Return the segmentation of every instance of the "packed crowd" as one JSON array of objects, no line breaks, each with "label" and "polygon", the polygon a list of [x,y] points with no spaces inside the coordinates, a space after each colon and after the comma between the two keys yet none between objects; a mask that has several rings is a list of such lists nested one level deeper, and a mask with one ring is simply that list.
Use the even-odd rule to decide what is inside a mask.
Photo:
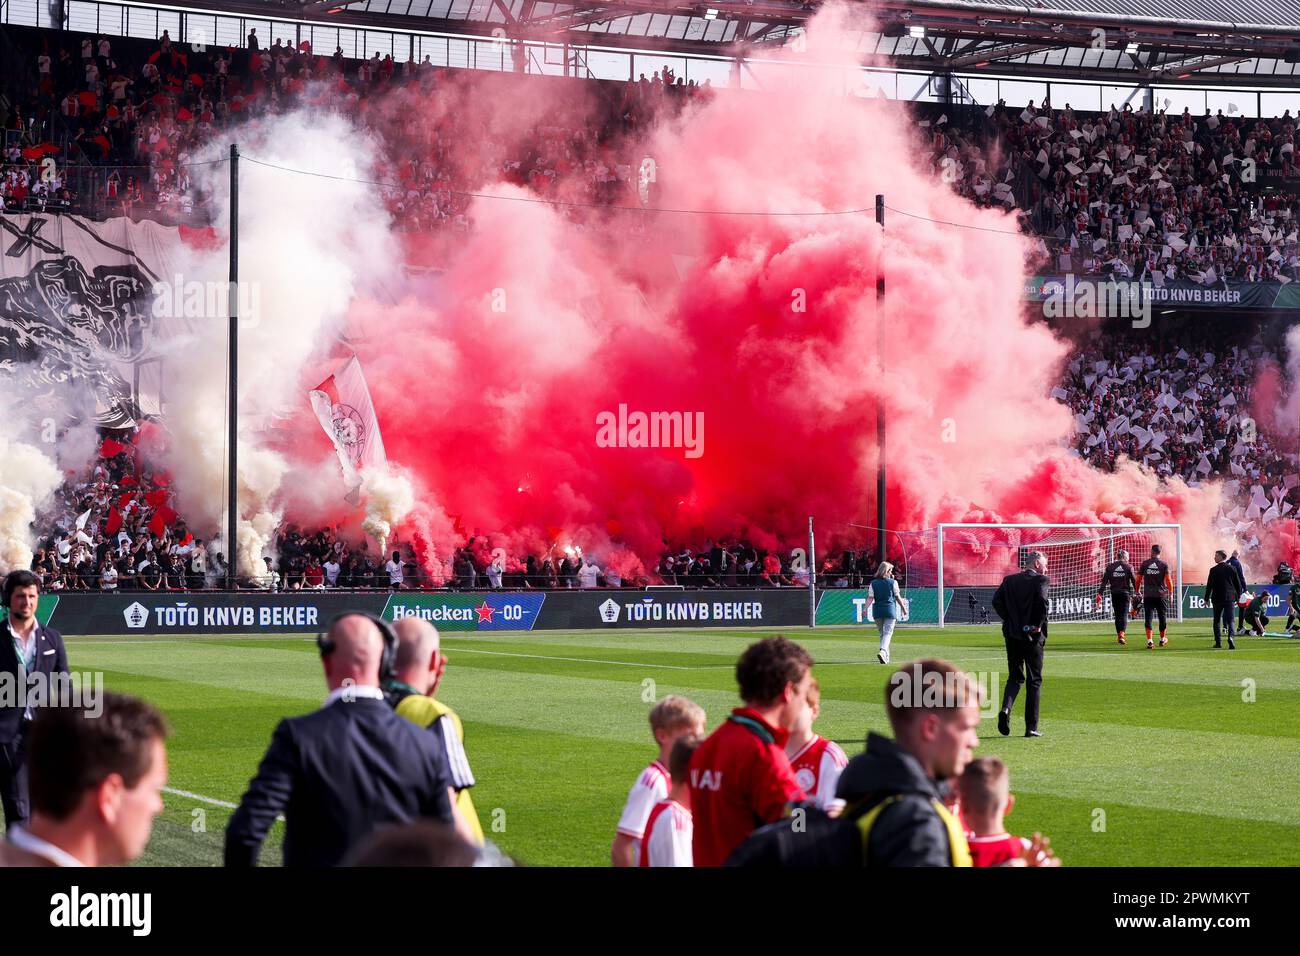
[{"label": "packed crowd", "polygon": [[1233,534],[1250,547],[1257,526],[1300,514],[1300,456],[1293,442],[1288,446],[1252,416],[1253,389],[1263,362],[1271,358],[1258,338],[1229,344],[1229,339],[1180,335],[1176,342],[1099,332],[1070,361],[1061,385],[1053,389],[1053,397],[1069,406],[1075,417],[1075,451],[1098,469],[1114,470],[1121,455],[1145,465],[1164,477],[1179,477],[1194,487],[1210,479],[1223,479],[1227,504],[1223,516]]},{"label": "packed crowd", "polygon": [[[505,94],[515,76],[474,73],[472,84],[458,71],[389,56],[355,60],[280,43],[263,48],[253,29],[242,48],[195,49],[164,34],[157,42],[19,30],[27,45],[27,95],[11,96],[0,185],[7,208],[37,208],[92,199],[104,214],[187,216],[195,209],[188,163],[214,132],[236,122],[307,105],[349,115],[387,146],[379,166],[385,200],[397,223],[417,232],[447,225],[466,228],[467,192],[500,177],[540,194],[576,202],[631,204],[642,187],[638,156],[620,147],[624,136],[707,89],[664,72],[629,83],[594,81],[583,85],[593,96],[560,96],[531,120],[525,135],[498,136],[474,93]],[[1039,231],[1054,271],[1214,283],[1226,279],[1261,281],[1300,278],[1299,196],[1257,189],[1270,172],[1300,176],[1295,156],[1296,119],[1289,114],[1267,119],[1113,108],[1101,115],[1032,104],[1022,110],[1000,103],[985,110],[956,106],[922,113],[937,174],[975,204],[1023,208],[1025,220]],[[72,184],[67,170],[95,167]],[[408,123],[415,107],[432,123]],[[567,82],[529,76],[527,83]]]},{"label": "packed crowd", "polygon": [[1023,110],[1001,106],[991,113],[1007,158],[1021,169],[1031,171],[1029,195],[1019,197],[1046,241],[1056,273],[1108,274],[1118,279],[1185,280],[1210,284],[1229,279],[1256,282],[1300,279],[1300,242],[1297,235],[1300,195],[1259,190],[1271,170],[1290,178],[1300,174],[1295,155],[1296,119],[1288,111],[1278,118],[1251,119],[1219,113],[1200,116],[1112,108],[1101,116],[1031,104]]},{"label": "packed crowd", "polygon": [[[464,73],[389,57],[358,61],[276,43],[265,50],[253,31],[244,48],[196,50],[164,35],[157,41],[14,30],[27,46],[31,95],[15,99],[6,126],[0,189],[7,208],[47,208],[50,202],[76,203],[69,177],[89,163],[93,190],[110,214],[185,216],[194,201],[188,165],[200,144],[226,124],[307,103],[351,116],[389,146],[379,168],[390,213],[407,229],[468,228],[466,191],[501,176],[544,196],[596,203],[632,202],[642,182],[622,138],[691,97],[712,93],[665,73],[631,83],[584,83],[592,97],[560,96],[524,123],[525,135],[497,136],[470,96]],[[1296,204],[1272,194],[1257,199],[1243,170],[1294,172],[1294,118],[1252,121],[1218,115],[1199,118],[1118,110],[1101,115],[1000,105],[984,110],[933,108],[923,114],[937,173],[973,202],[1023,208],[1023,217],[1042,226],[1057,269],[1139,278],[1258,279],[1297,276]],[[1078,452],[1098,467],[1114,468],[1121,454],[1193,483],[1223,477],[1234,504],[1224,517],[1248,543],[1250,523],[1294,515],[1300,506],[1296,458],[1262,430],[1247,437],[1244,418],[1260,356],[1259,348],[1151,347],[1100,339],[1076,355],[1055,395],[1076,413]],[[138,468],[125,486],[106,460],[95,473],[63,490],[60,512],[33,565],[58,589],[169,589],[211,586],[225,577],[225,558],[189,538],[182,519],[150,531],[159,509],[172,510],[166,486]],[[628,574],[582,552],[494,558],[472,540],[452,558],[452,586],[461,588],[616,587],[658,582],[704,587],[805,587],[809,571],[792,552],[767,552],[739,543],[664,553],[650,574]],[[382,555],[344,541],[335,531],[282,529],[264,570],[243,585],[273,589],[419,586],[425,581],[408,548]],[[823,561],[817,572],[830,585],[861,586],[875,571],[856,555]],[[474,74],[474,90],[518,80]],[[416,101],[435,121],[406,123]],[[529,83],[568,82],[529,76]]]},{"label": "packed crowd", "polygon": [[[16,97],[7,116],[2,195],[7,209],[37,209],[55,196],[82,212],[186,220],[196,210],[190,172],[197,150],[227,126],[306,105],[348,116],[386,145],[385,159],[376,164],[385,202],[398,225],[416,231],[446,226],[466,227],[467,192],[497,177],[552,196],[560,181],[583,184],[583,190],[565,199],[598,203],[632,202],[638,183],[633,158],[618,147],[619,135],[644,125],[650,116],[708,90],[665,71],[632,83],[599,82],[582,87],[593,92],[595,107],[579,96],[556,96],[551,107],[529,118],[525,135],[497,139],[469,92],[489,97],[504,96],[513,77],[475,74],[473,89],[460,81],[459,71],[435,67],[429,59],[397,61],[391,56],[349,60],[338,47],[330,56],[280,43],[263,48],[253,29],[242,49],[175,45],[165,30],[158,42],[16,30],[29,44],[28,95]],[[410,124],[410,111],[417,108],[437,122]],[[74,170],[81,193],[64,178]],[[478,143],[477,151],[452,147]]]},{"label": "packed crowd", "polygon": [[184,519],[176,512],[168,474],[150,469],[144,462],[144,454],[134,442],[106,438],[100,443],[98,459],[85,473],[64,482],[43,514],[44,533],[38,540],[31,566],[44,590],[55,593],[64,591],[181,590],[218,586],[225,574],[225,556],[211,551],[187,529]]}]

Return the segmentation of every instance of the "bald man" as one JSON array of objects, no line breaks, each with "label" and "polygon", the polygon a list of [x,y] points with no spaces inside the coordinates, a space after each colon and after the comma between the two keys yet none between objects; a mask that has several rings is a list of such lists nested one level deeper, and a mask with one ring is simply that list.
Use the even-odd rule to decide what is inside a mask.
[{"label": "bald man", "polygon": [[452,779],[443,750],[432,735],[397,716],[386,703],[378,682],[384,639],[374,621],[365,615],[352,613],[338,617],[318,644],[329,693],[319,711],[280,721],[257,772],[227,826],[225,841],[226,866],[255,866],[264,839],[278,815],[285,814],[284,865],[320,867],[338,865],[352,846],[380,825],[429,818],[452,824],[455,818],[449,793]]},{"label": "bald man", "polygon": [[394,678],[385,689],[386,697],[398,715],[429,731],[443,750],[452,776],[452,797],[457,813],[457,827],[461,837],[478,845],[484,844],[484,836],[469,791],[475,782],[463,745],[464,733],[462,722],[452,709],[434,698],[446,666],[446,657],[441,654],[439,632],[429,621],[408,615],[395,623],[394,629],[398,638]]}]

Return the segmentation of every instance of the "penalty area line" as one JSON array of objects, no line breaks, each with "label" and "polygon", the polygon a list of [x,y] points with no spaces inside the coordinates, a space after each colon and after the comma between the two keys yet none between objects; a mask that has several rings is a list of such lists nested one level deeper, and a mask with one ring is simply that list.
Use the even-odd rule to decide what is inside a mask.
[{"label": "penalty area line", "polygon": [[[163,787],[161,791],[167,794],[197,801],[233,810],[238,808],[237,804],[176,788]],[[284,815],[277,815],[276,820],[282,822],[286,819]]]}]

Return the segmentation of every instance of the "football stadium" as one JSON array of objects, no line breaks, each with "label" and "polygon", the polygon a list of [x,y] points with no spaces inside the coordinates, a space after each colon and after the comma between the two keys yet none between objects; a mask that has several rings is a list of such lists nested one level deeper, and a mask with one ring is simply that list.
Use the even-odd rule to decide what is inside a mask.
[{"label": "football stadium", "polygon": [[525,0],[0,0],[0,401],[0,568],[10,641],[0,641],[0,866],[271,867],[401,866],[598,867],[812,866],[1279,867],[1300,861],[1300,282],[1300,9],[1282,0],[631,0],[554,3]]}]

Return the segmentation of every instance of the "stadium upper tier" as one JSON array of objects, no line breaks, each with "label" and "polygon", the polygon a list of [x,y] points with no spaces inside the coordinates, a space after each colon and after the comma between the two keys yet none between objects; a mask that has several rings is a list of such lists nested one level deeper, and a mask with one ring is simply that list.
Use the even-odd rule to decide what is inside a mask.
[{"label": "stadium upper tier", "polygon": [[[293,45],[305,39],[319,49],[341,44],[347,56],[430,54],[434,64],[626,80],[669,64],[677,75],[714,83],[757,84],[744,65],[790,43],[799,49],[808,20],[823,6],[816,0],[714,0],[708,4],[668,0],[555,3],[521,0],[469,3],[458,0],[305,0],[195,0],[167,8],[83,0],[5,0],[0,5],[0,23],[53,27],[62,16],[67,29],[152,38],[169,28],[173,40],[240,45],[252,28],[267,46],[276,38]],[[1280,0],[1178,0],[1171,4],[1111,0],[1018,4],[956,0],[879,0],[849,7],[862,15],[846,22],[844,40],[867,62],[868,82],[888,95],[912,100],[930,95],[929,77],[953,77],[953,94],[964,95],[968,86],[982,103],[1012,97],[1007,89],[988,96],[983,85],[1009,79],[1039,78],[1189,89],[1211,86],[1294,90],[1300,62],[1300,25],[1295,6]]]},{"label": "stadium upper tier", "polygon": [[[565,84],[576,80],[463,71],[445,73],[424,62],[309,54],[275,41],[267,51],[189,50],[153,41],[10,28],[12,56],[0,193],[9,211],[71,210],[93,215],[203,222],[204,210],[196,207],[187,164],[218,131],[242,120],[303,105],[342,111],[388,146],[376,169],[380,195],[401,227],[410,231],[467,226],[468,193],[498,178],[524,185],[544,199],[576,171],[587,183],[583,201],[615,205],[637,203],[635,132],[695,96],[754,96],[762,93],[710,90],[664,71],[636,83],[597,82],[598,95],[536,117],[531,135],[505,144],[483,134],[475,118],[496,108],[516,83]],[[1067,99],[1048,108],[920,108],[916,120],[928,138],[934,170],[974,203],[1022,207],[1055,272],[1143,278],[1158,270],[1167,279],[1267,281],[1298,278],[1296,229],[1300,175],[1295,162],[1295,117],[1289,110],[1266,120],[1245,119],[1236,108],[1213,115],[1137,112],[1120,104],[1102,114],[1079,109]],[[414,129],[402,120],[414,97],[444,117],[437,129]],[[452,145],[469,137],[481,142],[473,154],[452,156]]]}]

